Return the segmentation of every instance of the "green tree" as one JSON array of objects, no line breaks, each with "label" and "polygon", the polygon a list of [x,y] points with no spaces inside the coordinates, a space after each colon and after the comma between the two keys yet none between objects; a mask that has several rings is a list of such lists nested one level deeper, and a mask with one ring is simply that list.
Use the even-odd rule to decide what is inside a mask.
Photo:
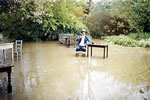
[{"label": "green tree", "polygon": [[10,38],[15,39],[34,40],[40,40],[38,39],[45,40],[52,40],[57,38],[59,33],[72,33],[77,34],[81,28],[86,28],[86,27],[82,22],[83,17],[84,19],[85,13],[84,14],[86,3],[82,1],[70,0],[56,0],[56,2],[51,2],[51,0],[24,0],[18,1],[14,0],[16,1],[12,1],[9,3],[9,7],[7,11],[8,12],[2,12],[4,13],[0,14],[0,26],[5,36],[7,36]]},{"label": "green tree", "polygon": [[105,0],[103,1],[98,2],[94,7],[94,4],[89,15],[87,18],[87,21],[85,22],[88,27],[90,31],[92,36],[98,38],[102,35],[105,34],[111,35],[126,34],[129,32],[129,27],[128,20],[126,14],[127,11],[126,6],[126,1],[120,0],[118,0],[112,1]]},{"label": "green tree", "polygon": [[148,2],[145,0],[135,0],[137,1],[132,1],[132,4],[128,15],[129,19],[129,22],[131,29],[137,30],[135,31],[139,32],[150,32],[150,2]]}]

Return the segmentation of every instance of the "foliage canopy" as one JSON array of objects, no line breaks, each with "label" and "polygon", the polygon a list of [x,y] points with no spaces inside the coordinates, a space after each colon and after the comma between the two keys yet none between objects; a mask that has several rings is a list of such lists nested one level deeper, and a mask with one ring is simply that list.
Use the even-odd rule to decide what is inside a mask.
[{"label": "foliage canopy", "polygon": [[88,27],[90,31],[92,36],[96,38],[100,37],[103,35],[114,35],[125,34],[140,32],[150,32],[150,2],[149,2],[145,0],[110,0],[112,1],[106,0],[102,0],[92,6],[91,9],[90,13],[87,17],[85,22]]},{"label": "foliage canopy", "polygon": [[79,33],[82,28],[86,28],[86,27],[82,22],[82,17],[84,17],[85,16],[84,11],[84,6],[86,6],[86,3],[81,1],[71,0],[56,0],[56,2],[51,2],[51,0],[46,0],[48,1],[42,0],[22,0],[18,1],[10,1],[9,3],[9,7],[6,12],[1,13],[0,18],[0,26],[5,36],[7,36],[12,39],[35,40],[34,41],[41,39],[42,40],[53,40],[57,38],[58,34],[63,33],[70,33],[79,34]]}]

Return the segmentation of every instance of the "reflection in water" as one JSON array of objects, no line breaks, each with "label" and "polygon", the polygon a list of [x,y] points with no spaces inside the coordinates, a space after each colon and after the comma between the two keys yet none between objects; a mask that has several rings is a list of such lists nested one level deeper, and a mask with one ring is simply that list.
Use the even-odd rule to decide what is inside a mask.
[{"label": "reflection in water", "polygon": [[[57,42],[39,42],[35,43],[31,42],[32,43],[24,43],[23,52],[23,57],[15,61],[15,66],[13,70],[12,80],[13,90],[12,96],[8,96],[8,100],[118,100],[122,99],[135,100],[140,100],[150,92],[146,92],[145,94],[140,94],[137,88],[144,86],[150,82],[150,71],[146,70],[150,64],[149,59],[150,61],[150,49],[124,47],[116,46],[109,44],[109,58],[103,59],[103,48],[93,48],[93,57],[75,57],[75,48],[69,48]],[[104,42],[99,40],[95,40],[96,43],[100,43],[104,44]]]}]

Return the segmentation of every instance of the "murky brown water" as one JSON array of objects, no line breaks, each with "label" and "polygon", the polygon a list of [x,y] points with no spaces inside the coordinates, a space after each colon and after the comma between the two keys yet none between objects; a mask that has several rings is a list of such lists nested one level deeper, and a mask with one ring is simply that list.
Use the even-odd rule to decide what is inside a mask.
[{"label": "murky brown water", "polygon": [[[136,48],[116,46],[109,43],[109,57],[103,60],[103,49],[95,48],[93,50],[93,57],[84,57],[80,56],[75,58],[75,48],[69,48],[62,44],[59,44],[59,42],[32,42],[30,43],[23,43],[23,53],[22,57],[15,61],[15,66],[13,69],[12,79],[13,91],[12,95],[8,96],[5,95],[4,98],[10,100],[141,100],[145,97],[150,99],[150,91],[148,91],[143,94],[139,93],[139,89],[142,88],[150,83],[150,70],[147,68],[150,67],[150,49],[140,48]],[[96,43],[107,44],[103,42],[105,41],[95,40]]]}]

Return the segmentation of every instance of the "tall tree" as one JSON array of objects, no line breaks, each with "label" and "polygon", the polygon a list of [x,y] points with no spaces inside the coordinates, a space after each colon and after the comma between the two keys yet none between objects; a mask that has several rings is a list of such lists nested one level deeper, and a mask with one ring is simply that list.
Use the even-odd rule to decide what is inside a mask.
[{"label": "tall tree", "polygon": [[150,2],[148,2],[145,0],[136,0],[138,1],[133,1],[132,3],[131,10],[129,12],[129,16],[128,14],[130,26],[133,30],[134,29],[139,32],[150,32]]}]

